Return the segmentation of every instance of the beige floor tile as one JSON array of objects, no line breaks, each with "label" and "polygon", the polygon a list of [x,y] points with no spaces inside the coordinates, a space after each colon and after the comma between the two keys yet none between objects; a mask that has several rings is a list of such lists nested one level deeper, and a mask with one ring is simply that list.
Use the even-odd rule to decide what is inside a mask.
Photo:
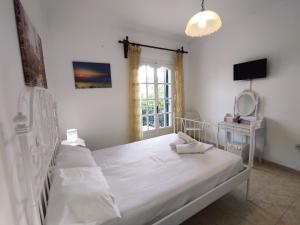
[{"label": "beige floor tile", "polygon": [[261,190],[257,190],[257,193],[253,193],[251,190],[250,200],[256,205],[267,211],[269,213],[275,215],[282,215],[285,211],[293,202],[300,194],[300,182],[298,186],[298,184],[292,180],[288,179],[279,176],[275,176],[271,181],[259,184]]},{"label": "beige floor tile", "polygon": [[291,193],[291,195],[295,196],[300,196],[300,175],[298,174],[291,174],[281,173],[283,174],[279,174],[279,176],[277,180],[277,184],[281,186],[281,187],[284,186],[284,189]]},{"label": "beige floor tile", "polygon": [[276,225],[299,225],[300,223],[300,198],[298,198],[293,204],[286,212],[279,221]]},{"label": "beige floor tile", "polygon": [[246,219],[245,220],[250,222],[256,225],[274,225],[278,220],[280,216],[281,215],[274,215],[270,214],[266,211],[265,210],[255,206],[251,206],[245,212],[246,216],[242,218]]},{"label": "beige floor tile", "polygon": [[256,164],[251,176],[249,201],[245,200],[246,183],[241,185],[231,192],[218,200],[188,220],[182,224],[185,225],[276,225],[300,225],[300,173],[294,172],[276,167],[268,164]]}]

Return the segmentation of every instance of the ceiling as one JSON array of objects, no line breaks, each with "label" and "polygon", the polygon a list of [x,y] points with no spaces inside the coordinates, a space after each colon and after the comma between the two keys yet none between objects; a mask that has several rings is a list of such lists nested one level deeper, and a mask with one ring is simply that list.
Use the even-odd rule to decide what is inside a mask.
[{"label": "ceiling", "polygon": [[[44,0],[47,5],[51,16],[53,12],[63,9],[76,10],[79,15],[82,10],[89,12],[91,16],[90,20],[94,19],[100,21],[93,15],[101,16],[105,23],[110,22],[119,27],[145,32],[158,34],[187,40],[188,38],[184,35],[185,27],[189,19],[195,14],[201,10],[201,0]],[[283,4],[289,4],[289,2],[299,0],[205,0],[205,9],[216,11],[221,17],[223,24],[223,29],[227,26],[235,23],[259,13],[280,2]],[[53,17],[57,16],[54,12]],[[87,19],[82,17],[78,19]]]},{"label": "ceiling", "polygon": [[[113,16],[124,26],[131,27],[141,31],[162,32],[172,35],[176,35],[179,37],[185,37],[184,32],[186,24],[191,16],[200,11],[201,7],[201,0],[120,0],[111,0],[109,1],[102,1],[103,10]],[[228,24],[247,16],[255,15],[258,11],[263,10],[267,7],[282,0],[205,0],[205,8],[216,11],[221,17],[224,25]]]}]

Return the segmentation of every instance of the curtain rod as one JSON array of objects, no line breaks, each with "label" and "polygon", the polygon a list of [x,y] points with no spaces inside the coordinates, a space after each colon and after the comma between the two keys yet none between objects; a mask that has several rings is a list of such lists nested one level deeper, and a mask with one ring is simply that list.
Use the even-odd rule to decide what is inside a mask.
[{"label": "curtain rod", "polygon": [[189,53],[183,49],[185,48],[181,47],[182,48],[175,50],[176,49],[172,49],[160,47],[148,45],[138,43],[130,42],[128,38],[128,36],[126,36],[126,39],[120,40],[117,42],[123,44],[124,50],[124,58],[128,58],[128,49],[129,45],[139,46],[144,47],[156,49],[162,50],[175,52],[185,54]]}]

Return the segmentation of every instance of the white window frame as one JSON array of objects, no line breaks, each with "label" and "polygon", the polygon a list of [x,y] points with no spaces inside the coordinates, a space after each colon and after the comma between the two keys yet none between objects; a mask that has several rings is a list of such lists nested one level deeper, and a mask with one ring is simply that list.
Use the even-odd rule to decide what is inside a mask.
[{"label": "white window frame", "polygon": [[[142,60],[140,64],[140,67],[145,65],[146,66],[151,66],[154,70],[154,83],[148,83],[147,79],[145,83],[140,83],[146,85],[150,84],[154,84],[154,99],[150,98],[148,98],[148,88],[146,88],[146,97],[147,105],[149,100],[154,100],[154,113],[152,114],[148,114],[148,110],[143,116],[141,112],[141,121],[143,121],[143,117],[146,117],[147,121],[147,130],[143,131],[144,138],[148,138],[157,136],[169,133],[171,133],[173,129],[173,95],[174,75],[173,66],[171,63],[164,61],[160,61]],[[158,88],[159,84],[170,85],[171,95],[169,98],[163,98],[166,99],[170,99],[171,106],[170,111],[169,113],[163,112],[164,113],[158,113],[158,104],[160,99],[158,96]],[[167,67],[171,72],[171,82],[169,83],[158,83],[157,70],[162,67]],[[168,126],[163,127],[159,127],[159,115],[166,115],[164,114],[169,114],[170,116],[170,125]],[[154,116],[154,129],[149,129],[149,116],[153,116],[152,115]],[[166,125],[166,120],[165,123]]]}]

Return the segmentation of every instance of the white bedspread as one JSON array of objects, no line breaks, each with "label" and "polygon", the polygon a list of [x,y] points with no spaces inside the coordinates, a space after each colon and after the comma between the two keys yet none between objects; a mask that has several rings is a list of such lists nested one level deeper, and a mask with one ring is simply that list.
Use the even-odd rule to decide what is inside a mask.
[{"label": "white bedspread", "polygon": [[179,155],[170,148],[169,144],[177,138],[176,133],[129,144],[117,146],[100,150],[94,151],[93,155],[97,163],[101,168],[116,199],[122,218],[119,224],[126,225],[136,225],[151,224],[158,220],[192,200],[208,191],[217,185],[223,182],[243,169],[243,164],[241,158],[225,151],[214,148],[208,151],[204,154],[189,154]]}]

